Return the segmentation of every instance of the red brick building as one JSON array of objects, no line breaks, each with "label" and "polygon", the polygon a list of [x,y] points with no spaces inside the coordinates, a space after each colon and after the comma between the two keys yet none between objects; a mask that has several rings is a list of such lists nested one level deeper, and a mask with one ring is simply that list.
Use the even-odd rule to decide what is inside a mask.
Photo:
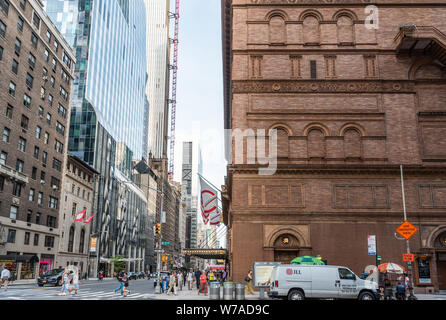
[{"label": "red brick building", "polygon": [[374,7],[369,7],[370,0],[222,0],[222,18],[226,129],[278,129],[278,167],[275,175],[263,176],[258,175],[259,164],[250,164],[245,151],[243,163],[236,163],[234,154],[228,167],[224,198],[224,218],[228,228],[231,275],[234,281],[242,281],[254,261],[288,261],[297,256],[319,254],[331,264],[348,266],[359,275],[366,266],[375,264],[375,256],[368,255],[367,235],[376,235],[378,253],[384,262],[390,261],[406,265],[401,254],[406,252],[406,241],[398,239],[394,231],[403,221],[403,207],[400,166],[403,165],[407,219],[420,230],[410,239],[410,247],[416,258],[414,265],[414,282],[418,292],[446,290],[446,19],[446,2],[439,0],[401,0],[373,1]]}]

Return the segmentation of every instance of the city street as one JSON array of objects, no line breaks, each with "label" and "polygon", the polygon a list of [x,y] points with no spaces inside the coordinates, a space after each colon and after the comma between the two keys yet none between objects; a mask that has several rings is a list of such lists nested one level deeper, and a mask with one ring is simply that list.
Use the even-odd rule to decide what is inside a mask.
[{"label": "city street", "polygon": [[[113,279],[107,279],[100,282],[95,280],[82,281],[77,295],[73,295],[59,296],[60,287],[39,287],[33,284],[21,285],[13,285],[8,287],[8,291],[5,293],[3,287],[0,291],[0,300],[51,300],[55,301],[62,300],[70,301],[79,300],[170,300],[210,300],[209,293],[207,296],[198,294],[196,289],[188,291],[187,287],[177,291],[177,295],[155,294],[154,289],[154,280],[135,280],[130,282],[130,288],[131,293],[125,298],[118,293],[114,293],[114,289],[118,287],[118,282]],[[446,294],[417,294],[416,296],[420,301],[427,300],[435,301],[436,300],[446,300]],[[259,295],[257,291],[255,295],[246,295],[244,300],[259,300]],[[270,300],[265,294],[265,300]],[[223,289],[220,296],[223,297]]]},{"label": "city street", "polygon": [[131,292],[127,297],[123,297],[118,293],[114,293],[114,289],[118,287],[118,282],[115,280],[104,280],[100,282],[96,280],[91,280],[87,281],[82,281],[77,295],[71,294],[73,295],[68,294],[65,296],[59,296],[60,287],[39,287],[36,285],[20,285],[8,287],[8,291],[0,290],[0,300],[134,300],[155,299],[153,280],[137,280],[131,281],[129,289]]}]

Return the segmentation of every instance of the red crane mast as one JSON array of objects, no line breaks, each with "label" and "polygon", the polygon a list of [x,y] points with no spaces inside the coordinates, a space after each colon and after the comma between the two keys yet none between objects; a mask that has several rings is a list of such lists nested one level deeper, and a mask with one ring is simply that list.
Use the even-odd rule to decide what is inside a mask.
[{"label": "red crane mast", "polygon": [[179,32],[179,6],[180,0],[175,0],[175,13],[170,15],[170,18],[173,18],[175,22],[175,26],[173,42],[174,46],[173,55],[173,61],[170,67],[172,71],[172,93],[170,102],[171,106],[171,121],[170,144],[170,149],[169,168],[168,173],[169,177],[169,181],[172,182],[174,177],[175,147],[175,139],[176,117],[176,100],[177,82],[178,60],[178,54]]}]

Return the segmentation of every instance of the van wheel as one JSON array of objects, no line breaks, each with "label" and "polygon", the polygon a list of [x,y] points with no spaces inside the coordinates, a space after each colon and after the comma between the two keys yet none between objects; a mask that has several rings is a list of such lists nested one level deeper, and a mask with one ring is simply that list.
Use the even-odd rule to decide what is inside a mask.
[{"label": "van wheel", "polygon": [[363,292],[359,295],[358,299],[361,300],[375,300],[375,298],[372,293],[365,291],[367,292]]},{"label": "van wheel", "polygon": [[305,297],[302,291],[298,290],[291,290],[289,294],[288,295],[288,300],[304,300],[305,298]]}]

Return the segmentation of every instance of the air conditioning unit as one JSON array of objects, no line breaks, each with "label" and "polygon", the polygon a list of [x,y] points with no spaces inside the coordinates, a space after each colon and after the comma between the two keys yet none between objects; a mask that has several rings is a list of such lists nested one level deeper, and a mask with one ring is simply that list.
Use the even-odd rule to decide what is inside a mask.
[{"label": "air conditioning unit", "polygon": [[21,199],[14,197],[12,199],[12,204],[15,205],[20,205],[20,200]]},{"label": "air conditioning unit", "polygon": [[40,181],[41,184],[45,184],[45,181],[43,180]]},{"label": "air conditioning unit", "polygon": [[45,81],[48,81],[48,76],[43,76],[43,80]]},{"label": "air conditioning unit", "polygon": [[40,96],[43,101],[45,98],[45,94],[41,94]]}]

